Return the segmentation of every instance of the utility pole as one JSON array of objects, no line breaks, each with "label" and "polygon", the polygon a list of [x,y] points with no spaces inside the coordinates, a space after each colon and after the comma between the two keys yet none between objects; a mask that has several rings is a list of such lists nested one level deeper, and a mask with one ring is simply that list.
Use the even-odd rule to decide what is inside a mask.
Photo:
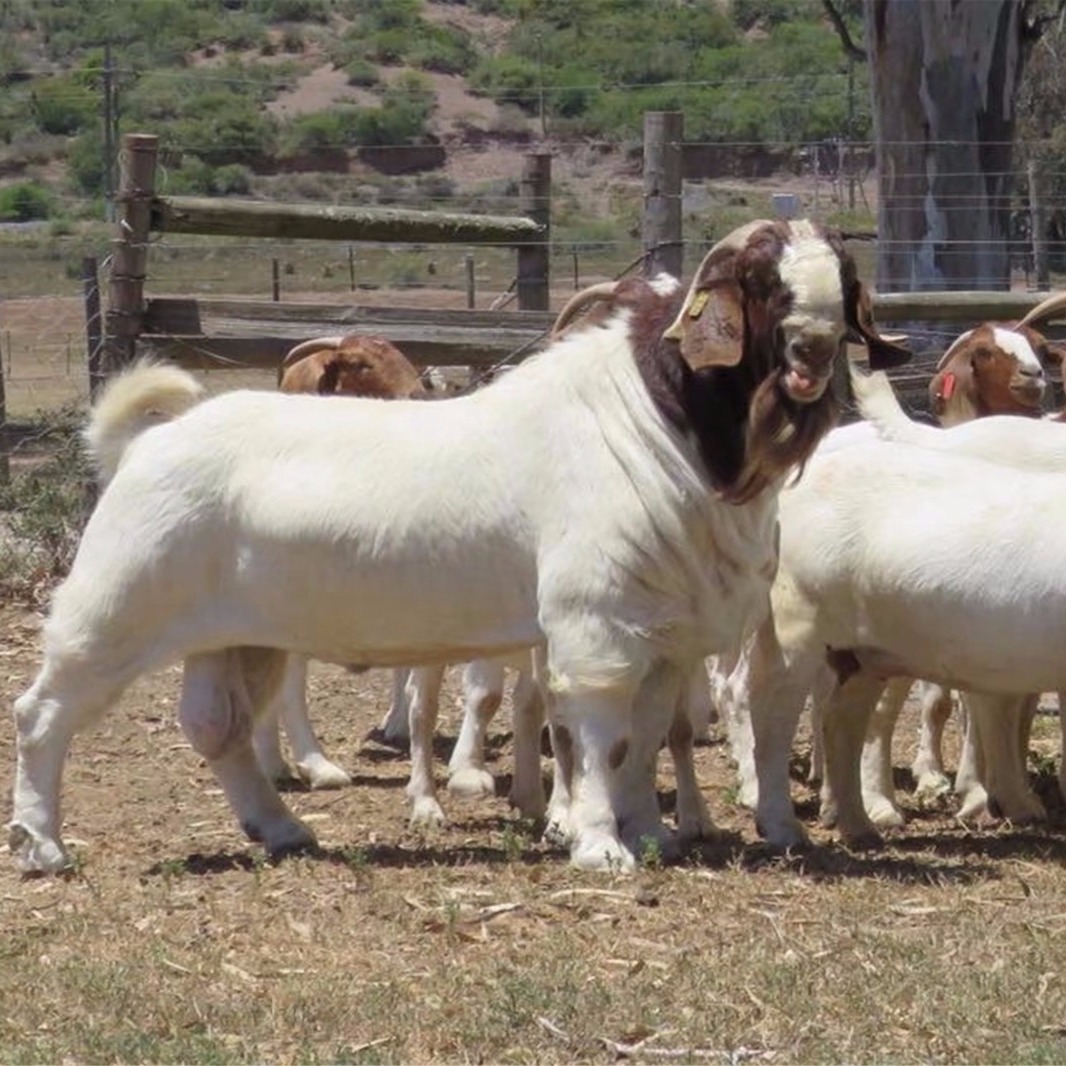
[{"label": "utility pole", "polygon": [[111,44],[108,40],[104,46],[104,62],[102,83],[103,101],[103,132],[105,212],[106,221],[115,222],[115,173],[117,130],[117,123],[114,70],[112,60]]},{"label": "utility pole", "polygon": [[546,137],[547,132],[546,125],[544,81],[543,58],[543,45],[542,36],[538,33],[536,37],[538,80],[538,105],[541,134],[542,139]]},{"label": "utility pole", "polygon": [[847,169],[848,204],[849,211],[855,209],[855,187],[854,140],[855,124],[854,120],[855,104],[854,79],[854,59],[849,55],[848,60],[847,89],[847,139],[848,145],[845,164]]}]

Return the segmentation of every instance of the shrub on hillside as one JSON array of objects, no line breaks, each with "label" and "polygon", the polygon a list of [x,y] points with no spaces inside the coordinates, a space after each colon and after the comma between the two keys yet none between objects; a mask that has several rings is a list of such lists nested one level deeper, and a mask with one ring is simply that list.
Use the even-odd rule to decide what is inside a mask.
[{"label": "shrub on hillside", "polygon": [[314,22],[322,24],[329,22],[330,6],[327,0],[254,0],[252,10],[273,22]]},{"label": "shrub on hillside", "polygon": [[46,133],[60,135],[71,135],[93,124],[96,120],[99,109],[99,100],[97,95],[75,78],[55,76],[39,79],[35,82],[31,97],[35,121],[39,129]]},{"label": "shrub on hillside", "polygon": [[42,186],[34,182],[22,182],[0,189],[0,222],[24,222],[48,219],[52,211],[51,200],[47,190]]}]

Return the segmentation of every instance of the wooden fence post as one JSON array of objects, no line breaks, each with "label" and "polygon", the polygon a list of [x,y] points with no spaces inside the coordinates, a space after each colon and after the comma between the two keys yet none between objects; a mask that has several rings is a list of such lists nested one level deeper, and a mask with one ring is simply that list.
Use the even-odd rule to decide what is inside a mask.
[{"label": "wooden fence post", "polygon": [[103,364],[104,348],[104,336],[99,284],[97,259],[93,256],[84,256],[82,262],[82,279],[85,314],[90,399],[94,398],[106,378],[105,368]]},{"label": "wooden fence post", "polygon": [[123,136],[121,184],[118,196],[117,233],[113,241],[106,326],[104,374],[112,374],[134,360],[137,336],[141,331],[144,309],[143,290],[146,267],[151,208],[158,151],[158,136],[131,132]]},{"label": "wooden fence post", "polygon": [[683,267],[682,221],[682,152],[683,118],[681,112],[647,112],[644,116],[643,208],[642,226],[643,272],[647,278],[664,271],[680,279]]},{"label": "wooden fence post", "polygon": [[550,223],[551,155],[544,153],[531,153],[526,156],[520,187],[520,212],[539,224],[543,230],[531,244],[519,244],[517,254],[517,297],[519,310],[548,310],[550,305]]},{"label": "wooden fence post", "polygon": [[467,252],[464,258],[466,286],[466,305],[468,309],[474,309],[476,305],[476,286],[475,259],[473,253]]},{"label": "wooden fence post", "polygon": [[[6,386],[2,352],[0,352],[0,484],[7,485],[10,480],[10,464],[9,451],[11,444],[8,432],[6,413]],[[10,339],[10,334],[8,334],[7,354],[9,367],[11,358]]]}]

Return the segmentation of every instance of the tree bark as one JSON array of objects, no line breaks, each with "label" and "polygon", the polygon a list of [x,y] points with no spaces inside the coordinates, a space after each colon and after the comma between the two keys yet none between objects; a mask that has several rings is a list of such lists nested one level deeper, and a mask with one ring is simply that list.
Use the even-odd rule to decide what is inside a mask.
[{"label": "tree bark", "polygon": [[864,11],[867,51],[869,55],[880,187],[878,214],[879,241],[877,283],[881,291],[1008,288],[1009,284],[1008,239],[1016,92],[1025,61],[1025,0],[866,0]]}]

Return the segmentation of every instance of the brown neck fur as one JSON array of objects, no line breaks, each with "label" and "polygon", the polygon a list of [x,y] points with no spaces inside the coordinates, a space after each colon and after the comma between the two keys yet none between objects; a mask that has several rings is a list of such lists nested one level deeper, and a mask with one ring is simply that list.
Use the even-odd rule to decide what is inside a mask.
[{"label": "brown neck fur", "polygon": [[744,356],[736,367],[715,367],[693,372],[682,359],[677,342],[661,337],[678,312],[684,294],[661,297],[643,283],[619,294],[619,302],[633,308],[632,341],[644,383],[663,416],[683,434],[694,438],[711,483],[724,499],[738,505],[749,501],[795,468],[801,468],[838,415],[831,389],[813,404],[797,405],[780,388],[783,371],[777,361],[775,335],[783,310],[769,302],[754,301],[747,313]]}]

